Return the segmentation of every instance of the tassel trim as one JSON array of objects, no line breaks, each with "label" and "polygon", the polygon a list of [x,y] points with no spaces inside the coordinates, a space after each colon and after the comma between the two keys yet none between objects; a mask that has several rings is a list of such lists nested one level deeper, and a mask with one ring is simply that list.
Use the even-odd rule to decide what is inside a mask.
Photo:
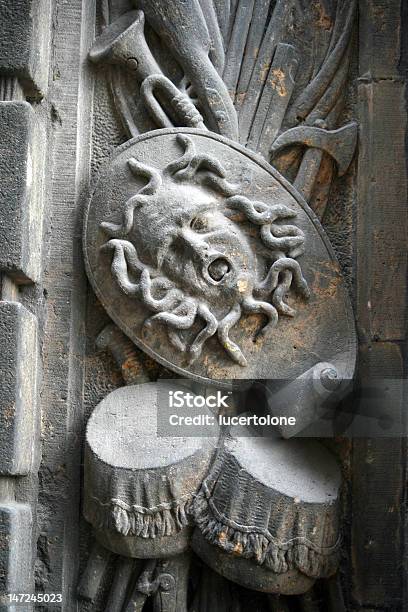
[{"label": "tassel trim", "polygon": [[202,490],[196,497],[191,509],[195,522],[206,539],[226,552],[233,555],[247,559],[252,559],[258,564],[278,574],[285,573],[290,570],[297,569],[308,576],[314,578],[331,576],[336,572],[340,558],[340,537],[335,545],[327,548],[318,546],[306,538],[294,538],[286,542],[279,542],[269,534],[251,531],[246,528],[235,523],[232,527],[221,514],[215,515],[209,499],[207,499],[205,494]]},{"label": "tassel trim", "polygon": [[136,505],[130,505],[118,499],[113,499],[109,502],[105,503],[95,497],[90,497],[86,500],[84,513],[87,519],[95,528],[112,530],[124,536],[138,536],[144,538],[154,538],[174,535],[180,531],[186,526],[192,524],[188,515],[192,499],[192,493],[170,503],[163,503],[150,508]]}]

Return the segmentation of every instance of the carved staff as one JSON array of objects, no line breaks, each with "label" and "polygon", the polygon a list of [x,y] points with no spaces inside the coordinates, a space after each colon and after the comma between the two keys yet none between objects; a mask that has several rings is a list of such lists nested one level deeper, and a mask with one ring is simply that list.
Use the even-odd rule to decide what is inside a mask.
[{"label": "carved staff", "polygon": [[277,0],[276,4],[273,10],[271,18],[261,44],[249,81],[246,79],[241,79],[241,88],[247,83],[246,91],[239,89],[237,99],[243,101],[239,106],[240,141],[245,144],[249,136],[253,119],[254,119],[266,80],[269,78],[268,69],[274,56],[275,50],[278,43],[282,41],[284,34],[287,29],[293,9],[293,0]]}]

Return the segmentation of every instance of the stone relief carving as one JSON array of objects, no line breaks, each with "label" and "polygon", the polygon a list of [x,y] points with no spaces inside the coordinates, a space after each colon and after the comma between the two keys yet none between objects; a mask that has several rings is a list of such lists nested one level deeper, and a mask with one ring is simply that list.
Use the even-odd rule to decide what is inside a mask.
[{"label": "stone relief carving", "polygon": [[[347,172],[356,146],[356,123],[338,127],[351,50],[356,2],[319,2],[307,7],[300,2],[198,2],[137,0],[130,6],[122,2],[104,3],[105,27],[90,51],[90,60],[110,66],[108,76],[116,107],[130,140],[117,148],[100,172],[85,217],[84,250],[89,281],[107,312],[129,339],[159,363],[183,377],[221,388],[235,380],[268,380],[271,397],[276,393],[273,380],[312,381],[299,400],[300,421],[305,428],[313,420],[311,406],[319,405],[354,375],[355,328],[345,282],[329,241],[306,199],[320,218],[325,209],[336,162],[339,177]],[[111,393],[96,407],[87,427],[83,513],[95,529],[96,545],[79,589],[82,596],[92,599],[97,567],[105,566],[112,552],[122,557],[110,594],[110,610],[141,610],[151,595],[155,610],[227,610],[224,604],[202,596],[191,566],[191,549],[214,572],[252,590],[285,595],[305,594],[317,578],[334,575],[338,566],[340,539],[339,514],[340,469],[334,457],[316,440],[245,437],[239,430],[217,433],[218,442],[204,438],[174,439],[169,445],[155,435],[159,382],[130,386]],[[120,331],[110,327],[103,345],[116,344],[112,351],[121,367],[132,348],[120,349]],[[322,47],[311,52],[311,31]],[[188,582],[194,585],[192,600],[188,595]]]},{"label": "stone relief carving", "polygon": [[[334,501],[339,498],[340,474],[335,459],[314,441],[261,439],[242,436],[242,431],[233,431],[218,455],[193,503],[193,514],[196,525],[192,543],[193,550],[211,567],[229,579],[253,589],[290,595],[308,591],[316,578],[331,576],[336,571],[339,559],[338,505]],[[280,465],[283,471],[280,477],[271,465]],[[306,466],[306,472],[298,469],[302,465]],[[298,498],[301,490],[303,499]]]},{"label": "stone relief carving", "polygon": [[85,255],[89,277],[96,293],[115,322],[137,345],[165,366],[180,374],[206,383],[231,379],[285,379],[300,376],[316,364],[315,353],[328,363],[341,354],[337,367],[342,378],[352,378],[354,344],[353,327],[346,287],[333,251],[313,215],[293,188],[273,168],[245,149],[211,132],[189,128],[168,128],[164,130],[153,130],[122,145],[102,169],[89,205],[85,225]]},{"label": "stone relief carving", "polygon": [[[158,385],[162,385],[159,393],[166,393],[166,382],[121,388],[109,394],[93,413],[88,423],[86,451],[86,474],[84,511],[86,517],[96,528],[97,537],[104,543],[108,537],[109,547],[118,553],[139,558],[165,557],[184,552],[188,547],[190,521],[189,516],[190,507],[213,458],[219,433],[218,428],[214,428],[214,439],[206,437],[176,437],[169,442],[168,437],[157,438]],[[138,419],[133,415],[136,408],[140,409]]]},{"label": "stone relief carving", "polygon": [[[160,172],[130,157],[128,164],[133,174],[147,177],[149,183],[123,204],[122,223],[102,222],[101,227],[109,239],[100,249],[113,251],[111,270],[118,285],[125,294],[140,300],[144,306],[155,314],[144,321],[143,326],[151,326],[155,321],[164,323],[168,329],[169,341],[178,351],[187,352],[192,360],[199,356],[206,341],[215,335],[232,360],[242,366],[246,365],[245,355],[229,336],[230,329],[240,320],[242,313],[262,313],[268,322],[258,333],[266,334],[277,324],[279,314],[293,317],[296,312],[283,300],[292,285],[307,299],[309,290],[296,258],[304,252],[304,232],[294,225],[275,223],[296,217],[296,212],[282,204],[268,205],[260,201],[253,201],[240,194],[239,186],[227,182],[225,169],[217,158],[209,153],[198,153],[190,136],[179,134],[174,137],[184,150],[181,157],[171,162]],[[232,216],[233,211],[239,211],[250,225],[247,232],[256,229],[271,262],[264,278],[256,282],[258,265],[249,240]],[[188,347],[177,332],[193,328],[197,317],[201,317],[205,325]],[[150,266],[138,257],[138,250],[150,260]],[[136,283],[131,281],[130,274],[140,277]],[[125,239],[134,234],[133,241]]]}]

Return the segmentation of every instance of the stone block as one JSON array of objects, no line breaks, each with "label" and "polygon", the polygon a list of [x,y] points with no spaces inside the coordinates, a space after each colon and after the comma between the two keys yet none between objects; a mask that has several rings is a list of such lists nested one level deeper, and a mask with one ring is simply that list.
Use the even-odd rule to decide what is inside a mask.
[{"label": "stone block", "polygon": [[0,475],[23,475],[29,472],[32,464],[34,437],[34,429],[36,410],[36,343],[37,329],[36,318],[20,304],[15,302],[0,302],[0,373],[1,383],[0,406]]},{"label": "stone block", "polygon": [[399,0],[360,0],[359,5],[359,72],[362,79],[377,80],[400,77],[399,68],[401,49],[401,42],[403,34],[401,12],[403,2]]},{"label": "stone block", "polygon": [[0,142],[0,269],[5,271],[21,284],[38,280],[40,267],[42,224],[41,181],[41,133],[31,106],[25,102],[0,102],[0,128],[2,136]]},{"label": "stone block", "polygon": [[408,219],[406,199],[407,187],[407,176],[405,150],[405,143],[407,123],[406,115],[405,87],[402,83],[387,80],[376,83],[359,83],[359,110],[360,140],[358,164],[358,194],[356,222],[356,278],[357,322],[361,340],[367,343],[373,341],[404,341],[406,334],[406,303],[408,260],[406,250],[408,231]]},{"label": "stone block", "polygon": [[[32,592],[30,570],[32,555],[32,512],[27,504],[13,503],[0,503],[0,596],[9,593],[23,593]],[[0,599],[0,610],[11,610],[15,607],[7,607]]]},{"label": "stone block", "polygon": [[6,0],[0,0],[0,73],[12,76],[18,76],[22,82],[27,95],[37,96],[45,94],[48,78],[48,55],[50,28],[50,0],[14,0],[10,2]]}]

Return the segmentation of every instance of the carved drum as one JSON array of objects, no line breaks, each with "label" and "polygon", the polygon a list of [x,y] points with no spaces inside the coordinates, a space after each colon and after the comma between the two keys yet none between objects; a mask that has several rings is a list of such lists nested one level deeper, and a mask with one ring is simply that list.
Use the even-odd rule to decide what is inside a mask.
[{"label": "carved drum", "polygon": [[194,502],[194,515],[197,526],[193,538],[193,549],[211,567],[229,579],[251,589],[290,595],[302,593],[309,590],[315,579],[334,574],[338,566],[340,541],[339,528],[339,500],[341,477],[339,465],[331,453],[315,440],[300,439],[284,440],[277,438],[249,437],[250,433],[242,428],[234,428],[220,451]]},{"label": "carved drum", "polygon": [[[124,387],[109,394],[95,409],[87,424],[84,476],[84,515],[94,527],[97,539],[112,552],[129,557],[142,558],[166,558],[184,552],[189,546],[192,522],[189,513],[194,496],[207,473],[216,449],[218,428],[214,427],[214,438],[202,437],[160,437],[157,433],[159,387],[164,395],[168,386],[164,383],[147,383],[143,385]],[[172,391],[178,387],[171,385]]]}]

